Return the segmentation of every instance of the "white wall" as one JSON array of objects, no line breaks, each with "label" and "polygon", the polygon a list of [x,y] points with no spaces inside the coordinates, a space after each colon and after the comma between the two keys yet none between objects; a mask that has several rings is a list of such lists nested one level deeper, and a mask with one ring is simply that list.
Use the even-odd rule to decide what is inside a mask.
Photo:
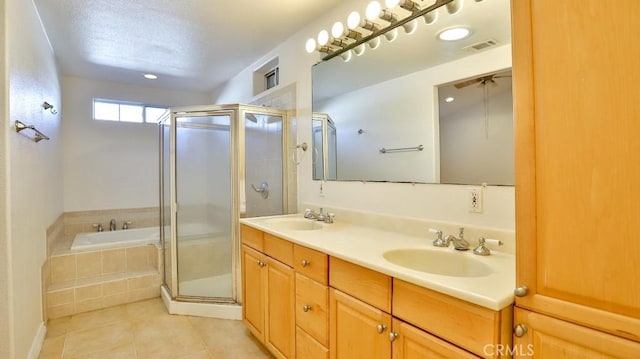
[{"label": "white wall", "polygon": [[[2,237],[7,236],[0,251],[9,255],[0,258],[1,275],[0,282],[4,283],[0,312],[7,313],[9,317],[0,319],[0,358],[25,358],[38,352],[39,339],[43,332],[41,294],[41,268],[46,256],[46,230],[62,212],[62,135],[60,129],[60,118],[62,111],[59,78],[53,54],[32,1],[6,0],[3,15],[6,23],[2,33],[5,37],[8,62],[1,67],[8,79],[8,88],[6,80],[1,83],[8,91],[8,117],[6,109],[2,114],[2,125],[7,133],[3,138],[0,158],[5,178],[0,182],[4,183],[3,194],[7,200],[3,201],[5,224]],[[29,125],[34,125],[52,139],[36,143],[24,136],[15,132],[12,127],[15,120],[19,120]],[[55,115],[42,109],[41,105],[45,100],[57,108],[59,114]],[[7,98],[6,94],[2,97],[4,103]]]},{"label": "white wall", "polygon": [[[485,190],[483,214],[469,213],[467,207],[467,186],[415,184],[343,182],[332,182],[325,184],[322,194],[320,182],[312,180],[312,169],[311,156],[305,156],[298,169],[299,203],[309,203],[331,207],[343,207],[399,215],[465,224],[510,229],[515,229],[514,187],[490,187]],[[311,143],[311,66],[319,60],[318,53],[307,54],[304,49],[306,38],[315,36],[320,29],[329,27],[334,21],[345,18],[352,9],[363,9],[366,5],[367,1],[353,0],[344,3],[333,11],[302,29],[254,64],[240,73],[223,87],[218,89],[212,94],[214,102],[252,102],[252,71],[275,56],[279,56],[281,87],[296,83],[297,95],[298,143],[304,142]],[[439,84],[473,76],[480,72],[489,72],[510,67],[511,61],[510,46],[502,46],[500,61],[488,63],[485,71],[478,71],[475,64],[456,68],[452,73],[440,74]]]},{"label": "white wall", "polygon": [[158,130],[156,125],[147,124],[94,121],[92,113],[92,98],[99,98],[173,106],[201,105],[208,103],[209,98],[202,93],[175,91],[90,80],[76,77],[64,76],[62,85],[65,110],[63,128],[65,137],[64,148],[64,211],[73,211],[149,207],[158,206]]}]

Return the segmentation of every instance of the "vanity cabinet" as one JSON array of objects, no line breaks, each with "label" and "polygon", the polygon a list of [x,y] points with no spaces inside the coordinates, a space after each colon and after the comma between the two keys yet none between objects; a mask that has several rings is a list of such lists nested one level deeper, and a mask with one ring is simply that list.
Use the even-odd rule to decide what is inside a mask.
[{"label": "vanity cabinet", "polygon": [[484,345],[508,347],[511,342],[512,307],[494,311],[394,278],[390,276],[262,232],[243,224],[242,229],[243,319],[250,331],[278,358],[324,359],[355,358],[377,358],[392,359],[501,357],[497,351],[485,352]]},{"label": "vanity cabinet", "polygon": [[242,238],[243,320],[253,335],[261,341],[271,353],[278,358],[293,358],[295,354],[295,316],[294,312],[295,296],[295,282],[294,271],[291,265],[293,258],[293,248],[292,243],[259,231],[247,226],[241,226]]},{"label": "vanity cabinet", "polygon": [[516,343],[536,343],[535,357],[563,357],[545,353],[563,352],[564,357],[590,358],[590,342],[602,339],[603,343],[592,350],[618,357],[639,357],[640,349],[628,356],[611,336],[640,342],[640,246],[637,236],[640,213],[640,142],[637,137],[640,132],[640,98],[638,94],[640,51],[636,36],[640,31],[640,3],[626,0],[624,5],[592,0],[512,0],[513,26],[513,70],[516,131],[516,216],[517,258],[518,314],[515,324],[528,329],[516,332]]},{"label": "vanity cabinet", "polygon": [[330,281],[330,331],[331,335],[330,348],[331,358],[391,358],[391,343],[389,336],[391,329],[391,293],[392,279],[388,276],[331,256],[329,263]]},{"label": "vanity cabinet", "polygon": [[516,308],[515,313],[515,320],[521,327],[517,330],[527,330],[524,335],[516,336],[514,343],[514,357],[521,358],[529,357],[544,358],[638,358],[640,354],[640,343],[582,326],[524,309]]}]

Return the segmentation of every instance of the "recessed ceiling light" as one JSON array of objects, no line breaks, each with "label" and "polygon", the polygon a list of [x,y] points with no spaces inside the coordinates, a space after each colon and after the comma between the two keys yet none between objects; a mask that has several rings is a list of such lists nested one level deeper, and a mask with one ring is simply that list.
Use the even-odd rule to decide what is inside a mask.
[{"label": "recessed ceiling light", "polygon": [[471,32],[469,29],[462,27],[455,27],[451,28],[445,29],[438,33],[438,39],[445,41],[454,41],[458,40],[463,39],[469,36]]},{"label": "recessed ceiling light", "polygon": [[443,100],[447,103],[450,103],[454,101],[455,99],[452,97],[447,97]]},{"label": "recessed ceiling light", "polygon": [[147,80],[148,79],[154,80],[158,78],[158,76],[154,74],[148,73],[144,74],[144,76]]}]

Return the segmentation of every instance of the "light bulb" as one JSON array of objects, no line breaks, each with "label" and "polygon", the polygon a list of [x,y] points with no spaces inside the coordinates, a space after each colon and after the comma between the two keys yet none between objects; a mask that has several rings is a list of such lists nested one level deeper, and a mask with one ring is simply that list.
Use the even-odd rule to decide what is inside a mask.
[{"label": "light bulb", "polygon": [[375,49],[379,47],[380,43],[380,39],[379,37],[375,37],[367,42],[367,43],[371,49]]},{"label": "light bulb", "polygon": [[438,17],[438,8],[427,13],[423,16],[424,20],[427,25],[431,25],[435,23],[437,21]]},{"label": "light bulb", "polygon": [[371,21],[372,21],[378,18],[382,10],[380,3],[377,1],[372,1],[367,5],[366,12],[366,18]]},{"label": "light bulb", "polygon": [[387,40],[387,41],[392,42],[397,38],[398,34],[397,28],[395,28],[385,33],[384,35]]},{"label": "light bulb", "polygon": [[415,19],[412,20],[408,22],[403,25],[402,26],[406,34],[413,34],[416,30],[418,26],[417,20]]},{"label": "light bulb", "polygon": [[356,11],[354,11],[349,14],[347,21],[347,25],[349,29],[356,29],[360,24],[361,19],[360,14]]},{"label": "light bulb", "polygon": [[311,38],[309,38],[306,43],[305,46],[307,53],[313,53],[316,49],[316,43],[315,39]]},{"label": "light bulb", "polygon": [[321,46],[325,46],[328,43],[329,39],[329,33],[325,30],[321,30],[318,34],[317,40],[319,45]]},{"label": "light bulb", "polygon": [[452,0],[454,1],[448,3],[445,5],[448,13],[452,15],[457,13],[462,9],[463,5],[463,0]]},{"label": "light bulb", "polygon": [[454,101],[455,99],[452,97],[447,97],[443,100],[447,103],[450,103]]},{"label": "light bulb", "polygon": [[344,34],[344,26],[341,22],[337,22],[333,24],[331,31],[332,36],[335,38],[339,38],[343,36]]},{"label": "light bulb", "polygon": [[352,56],[352,52],[353,51],[349,50],[345,52],[344,52],[340,55],[344,62],[349,62],[351,60]]},{"label": "light bulb", "polygon": [[395,7],[399,4],[400,0],[385,0],[385,4],[387,8],[391,9]]}]

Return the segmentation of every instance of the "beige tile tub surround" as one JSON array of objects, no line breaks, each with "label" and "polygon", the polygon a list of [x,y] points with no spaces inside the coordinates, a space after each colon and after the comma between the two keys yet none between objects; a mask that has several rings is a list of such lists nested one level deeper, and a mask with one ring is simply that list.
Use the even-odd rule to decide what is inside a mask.
[{"label": "beige tile tub surround", "polygon": [[78,233],[97,231],[92,224],[102,224],[104,229],[109,231],[109,224],[111,219],[115,219],[117,230],[121,230],[124,221],[132,221],[130,228],[155,227],[159,225],[159,207],[146,207],[144,208],[114,209],[110,210],[96,210],[90,211],[68,212],[64,213],[64,234],[67,236],[74,236]]},{"label": "beige tile tub surround", "polygon": [[53,255],[50,259],[50,278],[44,282],[49,282],[45,297],[47,318],[55,318],[160,296],[159,288],[161,284],[161,272],[159,259],[161,250],[154,244],[134,247],[115,249],[108,249],[59,255]]},{"label": "beige tile tub surround", "polygon": [[51,320],[47,325],[47,334],[39,359],[80,358],[128,358],[135,359],[154,358],[188,359],[233,358],[272,358],[248,333],[241,321],[169,315],[160,299],[147,300]]}]

